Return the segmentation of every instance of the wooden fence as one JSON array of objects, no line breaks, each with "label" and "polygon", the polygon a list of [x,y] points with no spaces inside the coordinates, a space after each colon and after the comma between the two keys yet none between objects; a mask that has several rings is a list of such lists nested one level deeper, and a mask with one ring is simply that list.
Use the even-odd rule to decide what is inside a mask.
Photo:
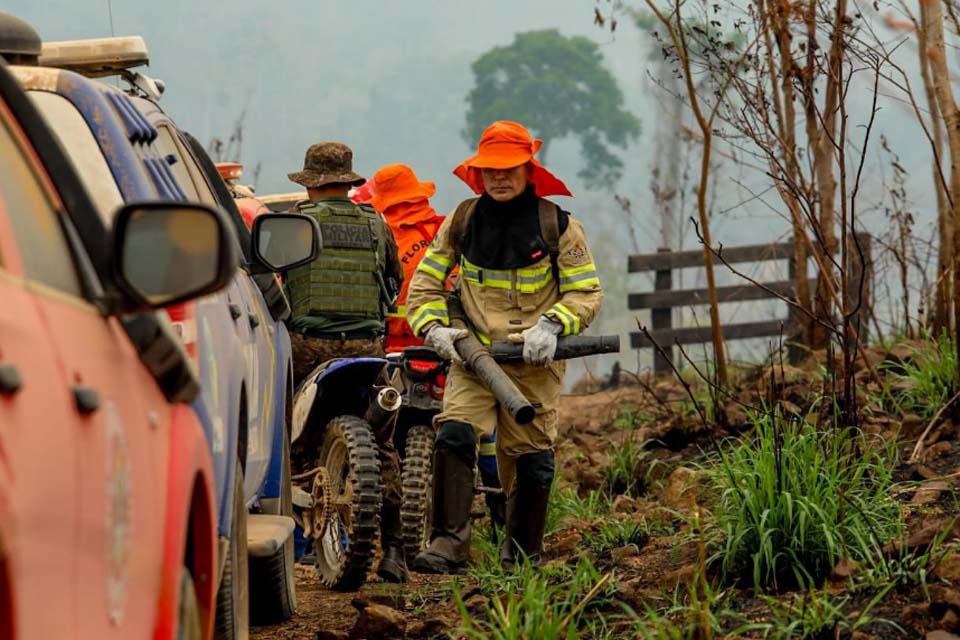
[{"label": "wooden fence", "polygon": [[[703,267],[703,249],[680,251],[661,249],[657,253],[628,256],[628,273],[654,271],[654,292],[628,294],[628,306],[630,310],[651,309],[650,334],[671,358],[675,358],[673,344],[707,343],[713,339],[710,325],[694,327],[672,327],[673,308],[708,304],[707,288],[673,290],[673,270],[682,268]],[[723,248],[722,257],[730,264],[787,260],[789,265],[788,280],[762,283],[769,291],[750,283],[717,287],[718,302],[723,303],[776,299],[775,293],[795,300],[792,241],[779,244],[762,244]],[[789,306],[787,318],[723,324],[722,335],[725,340],[735,340],[783,335],[786,341],[794,341],[798,335],[798,311]],[[857,238],[863,253],[867,276],[862,309],[870,310],[871,241],[868,234],[858,233]],[[856,291],[862,271],[858,253],[853,253],[854,264],[848,275],[849,291]],[[653,344],[643,333],[635,332],[630,335],[632,349],[652,348]],[[668,361],[655,350],[654,357],[654,372],[659,373],[671,370]],[[803,348],[789,348],[789,357],[793,362],[804,353]],[[810,292],[816,291],[816,279],[808,278]],[[866,323],[862,322],[860,332],[861,339],[866,340]],[[715,258],[715,268],[721,270],[727,268]],[[860,317],[867,318],[865,311]]]}]

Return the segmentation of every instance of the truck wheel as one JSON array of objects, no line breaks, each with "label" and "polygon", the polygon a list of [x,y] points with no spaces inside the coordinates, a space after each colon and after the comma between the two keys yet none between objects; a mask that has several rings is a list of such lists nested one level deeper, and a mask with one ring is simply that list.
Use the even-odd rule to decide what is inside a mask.
[{"label": "truck wheel", "polygon": [[354,590],[363,584],[370,569],[379,532],[382,491],[379,460],[372,428],[363,420],[355,416],[345,415],[334,418],[326,426],[320,449],[319,464],[325,468],[329,479],[329,514],[321,537],[317,541],[317,566],[321,582],[329,588],[343,591]]},{"label": "truck wheel", "polygon": [[432,457],[435,434],[432,428],[423,425],[413,427],[408,431],[406,443],[406,454],[403,461],[401,514],[403,549],[408,563],[412,563],[414,557],[424,549],[429,542],[432,522]]},{"label": "truck wheel", "polygon": [[247,551],[247,517],[243,489],[243,472],[239,458],[235,461],[236,469],[234,475],[233,490],[234,494],[230,541],[217,596],[214,636],[217,640],[245,640],[249,635],[250,607],[250,583],[248,574]]},{"label": "truck wheel", "polygon": [[[294,537],[292,533],[275,555],[262,558],[250,557],[251,599],[251,621],[257,625],[277,624],[291,618],[296,610],[296,598],[294,556]],[[279,515],[293,518],[292,488],[291,477],[289,434],[284,427],[281,468],[282,472],[280,486]]]},{"label": "truck wheel", "polygon": [[191,573],[187,567],[182,567],[181,572],[179,594],[178,617],[177,621],[176,640],[201,640],[202,632],[199,606],[195,588]]}]

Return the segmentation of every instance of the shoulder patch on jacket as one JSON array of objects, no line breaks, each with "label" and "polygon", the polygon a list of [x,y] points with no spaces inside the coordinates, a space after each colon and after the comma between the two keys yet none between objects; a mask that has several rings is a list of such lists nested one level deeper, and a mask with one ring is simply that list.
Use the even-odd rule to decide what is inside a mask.
[{"label": "shoulder patch on jacket", "polygon": [[589,255],[586,249],[582,244],[578,242],[571,248],[567,251],[567,255],[571,263],[575,265],[584,264],[589,261]]}]

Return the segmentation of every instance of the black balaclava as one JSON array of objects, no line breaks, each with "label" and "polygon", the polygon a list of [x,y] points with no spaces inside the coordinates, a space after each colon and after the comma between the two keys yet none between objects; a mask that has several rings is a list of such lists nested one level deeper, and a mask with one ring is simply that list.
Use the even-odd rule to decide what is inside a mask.
[{"label": "black balaclava", "polygon": [[[468,261],[482,268],[495,269],[509,269],[525,267],[540,261],[549,254],[549,249],[541,234],[539,220],[539,199],[535,193],[533,185],[528,185],[525,191],[510,201],[498,202],[486,193],[479,198],[476,208],[469,221],[463,240],[461,251]],[[568,225],[568,213],[558,210],[560,235],[564,233]]]}]

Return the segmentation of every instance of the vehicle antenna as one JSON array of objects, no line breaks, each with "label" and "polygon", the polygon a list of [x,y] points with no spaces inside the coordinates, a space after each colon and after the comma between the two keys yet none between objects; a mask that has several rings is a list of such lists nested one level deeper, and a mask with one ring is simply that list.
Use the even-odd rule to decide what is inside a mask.
[{"label": "vehicle antenna", "polygon": [[111,33],[111,37],[115,37],[114,22],[113,18],[112,5],[112,0],[107,0],[107,4]]}]

